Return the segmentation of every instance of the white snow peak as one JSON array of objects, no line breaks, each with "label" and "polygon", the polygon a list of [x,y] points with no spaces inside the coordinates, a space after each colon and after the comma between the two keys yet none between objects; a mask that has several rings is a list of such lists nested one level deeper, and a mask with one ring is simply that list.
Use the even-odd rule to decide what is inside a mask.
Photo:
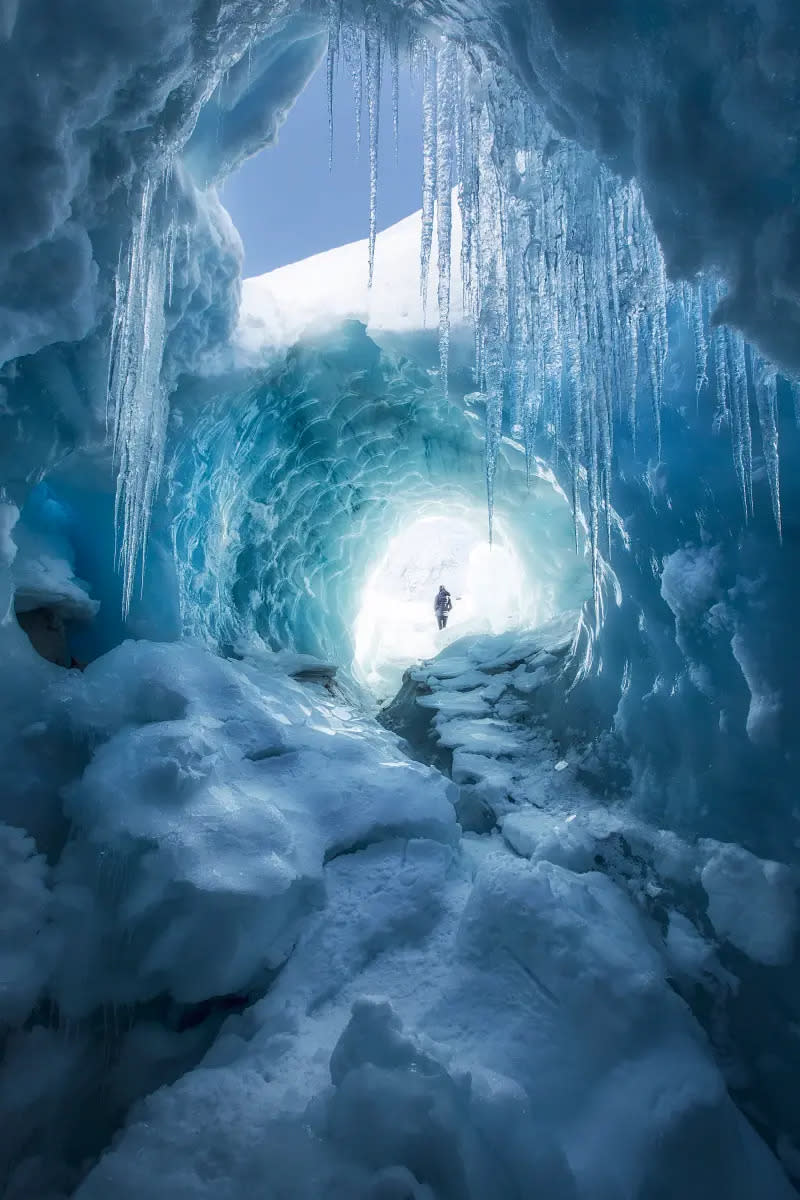
[{"label": "white snow peak", "polygon": [[[351,318],[364,322],[371,334],[392,333],[413,333],[427,329],[438,338],[439,314],[435,288],[429,288],[426,311],[423,315],[420,282],[421,211],[416,212],[377,235],[373,284],[369,288],[369,247],[367,238],[310,257],[244,281],[236,344],[246,357],[258,357],[294,344],[305,334],[324,332]],[[451,303],[450,319],[454,327],[464,323],[459,253],[461,242],[460,212],[457,204],[453,206]],[[435,234],[433,260],[438,252]]]}]

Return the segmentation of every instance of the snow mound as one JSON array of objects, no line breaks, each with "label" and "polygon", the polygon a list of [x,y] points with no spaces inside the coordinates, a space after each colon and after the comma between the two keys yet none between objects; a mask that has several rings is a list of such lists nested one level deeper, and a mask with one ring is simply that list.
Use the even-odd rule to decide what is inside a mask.
[{"label": "snow mound", "polygon": [[[322,688],[320,700],[309,701],[306,689],[265,658],[258,667],[236,667],[196,647],[126,643],[87,669],[85,702],[113,723],[109,738],[99,746],[81,778],[66,791],[65,811],[75,830],[56,869],[56,918],[71,948],[58,970],[56,994],[65,1011],[77,1018],[103,1003],[130,1003],[166,992],[182,1003],[243,990],[262,972],[285,962],[309,913],[324,902],[323,864],[338,854],[386,836],[427,836],[453,842],[456,830],[445,781],[399,755],[388,738],[368,734],[346,707],[337,706]],[[132,707],[139,707],[139,724],[128,723]]]},{"label": "snow mound", "polygon": [[[243,282],[240,316],[235,341],[245,359],[291,346],[304,335],[330,330],[349,318],[364,322],[371,336],[392,333],[409,334],[438,328],[438,310],[435,286],[431,285],[425,314],[420,293],[420,258],[421,212],[416,212],[380,233],[377,237],[373,286],[368,286],[368,241],[364,239],[316,255]],[[460,266],[461,224],[458,204],[453,205],[451,308],[450,320],[454,328],[464,323]],[[437,244],[435,233],[431,260],[436,262]]]},{"label": "snow mound", "polygon": [[330,903],[313,917],[300,944],[267,996],[243,1016],[230,1019],[202,1065],[141,1104],[124,1133],[79,1188],[77,1200],[190,1198],[194,1200],[232,1200],[243,1195],[374,1200],[500,1200],[531,1195],[563,1200],[666,1196],[788,1199],[792,1193],[781,1172],[732,1103],[687,1008],[666,983],[664,959],[631,904],[611,881],[595,873],[579,875],[550,863],[528,864],[496,845],[487,849],[473,881],[467,857],[455,863],[442,845],[421,841],[380,843],[336,860],[328,869]]}]

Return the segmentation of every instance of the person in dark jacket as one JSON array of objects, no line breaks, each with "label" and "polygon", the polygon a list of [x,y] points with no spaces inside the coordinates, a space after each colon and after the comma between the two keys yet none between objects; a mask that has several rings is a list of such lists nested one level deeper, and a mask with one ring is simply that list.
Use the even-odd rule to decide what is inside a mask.
[{"label": "person in dark jacket", "polygon": [[450,594],[442,584],[434,600],[434,610],[436,617],[439,630],[444,629],[447,624],[448,616],[452,608],[452,602]]}]

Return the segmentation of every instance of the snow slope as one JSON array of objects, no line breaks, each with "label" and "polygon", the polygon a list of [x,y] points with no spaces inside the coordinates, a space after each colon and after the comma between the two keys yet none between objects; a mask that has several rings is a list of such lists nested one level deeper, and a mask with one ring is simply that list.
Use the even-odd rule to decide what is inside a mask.
[{"label": "snow slope", "polygon": [[[234,341],[246,357],[294,345],[304,334],[328,331],[349,318],[365,322],[369,334],[379,340],[382,333],[409,334],[438,327],[438,309],[434,270],[430,274],[427,305],[424,315],[420,291],[420,246],[421,212],[416,212],[377,235],[373,287],[368,286],[368,239],[342,246],[243,282],[240,318]],[[453,206],[451,321],[456,327],[464,322],[460,265],[461,222],[457,203]],[[438,247],[435,232],[431,260],[435,264]]]}]

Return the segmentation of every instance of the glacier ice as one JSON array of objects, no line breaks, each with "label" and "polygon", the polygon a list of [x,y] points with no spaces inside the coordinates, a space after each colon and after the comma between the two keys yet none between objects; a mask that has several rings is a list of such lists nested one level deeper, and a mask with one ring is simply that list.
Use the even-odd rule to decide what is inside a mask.
[{"label": "glacier ice", "polygon": [[[798,1171],[797,1072],[797,503],[797,17],[792,0],[670,8],[483,1],[405,6],[143,0],[136,8],[0,2],[0,198],[0,643],[3,653],[0,779],[4,913],[0,928],[0,1169],[9,1200],[164,1196],[512,1197],[789,1196]],[[381,728],[352,674],[358,595],[389,539],[436,503],[486,504],[492,521],[537,572],[554,624],[459,642],[409,673]],[[356,140],[371,160],[363,242],[240,285],[241,246],[214,185],[271,140],[328,46],[329,84],[354,88]],[[421,213],[379,234],[379,78],[408,54],[422,87]],[[44,660],[23,632],[28,611],[53,614],[81,671]]]}]

